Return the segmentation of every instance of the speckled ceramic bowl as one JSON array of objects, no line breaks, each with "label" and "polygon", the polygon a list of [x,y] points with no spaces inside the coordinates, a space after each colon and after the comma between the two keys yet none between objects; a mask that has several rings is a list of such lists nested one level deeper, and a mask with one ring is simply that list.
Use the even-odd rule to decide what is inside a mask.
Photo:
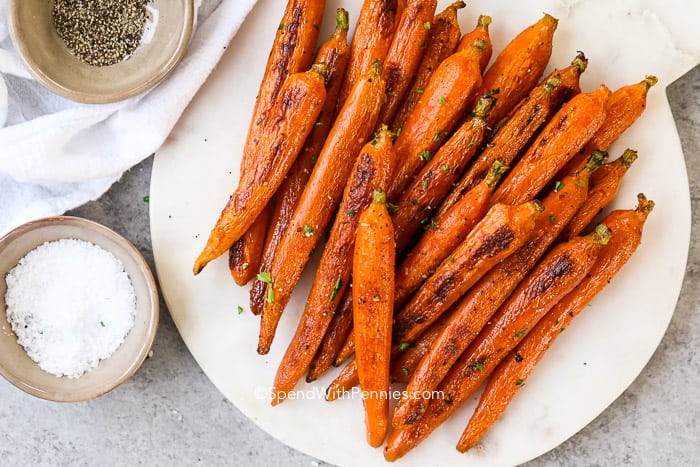
[{"label": "speckled ceramic bowl", "polygon": [[129,58],[116,64],[108,66],[93,66],[85,63],[73,55],[57,33],[53,23],[52,11],[54,0],[8,0],[8,19],[9,31],[14,45],[31,74],[48,89],[55,93],[76,101],[86,103],[107,103],[123,100],[141,93],[161,81],[182,57],[189,43],[195,20],[194,0],[151,0],[147,7],[147,30],[140,44]]},{"label": "speckled ceramic bowl", "polygon": [[[159,315],[159,305],[156,284],[148,265],[135,247],[124,238],[113,231],[95,222],[75,217],[50,217],[24,224],[0,239],[0,372],[6,379],[25,392],[44,399],[62,402],[76,402],[95,398],[113,389],[131,377],[147,357],[155,337]],[[136,292],[136,312],[134,325],[119,348],[108,358],[101,361],[97,367],[77,378],[57,377],[44,371],[28,357],[23,347],[19,345],[6,316],[5,294],[7,289],[6,275],[27,253],[43,243],[64,238],[75,238],[93,243],[112,253],[123,265]]]}]

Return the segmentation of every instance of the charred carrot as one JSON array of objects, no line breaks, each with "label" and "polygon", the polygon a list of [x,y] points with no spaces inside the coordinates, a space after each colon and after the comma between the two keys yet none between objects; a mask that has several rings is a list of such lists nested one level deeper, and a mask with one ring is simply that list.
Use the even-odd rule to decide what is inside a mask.
[{"label": "charred carrot", "polygon": [[408,0],[397,25],[396,31],[386,56],[383,78],[386,82],[386,92],[385,101],[379,116],[379,123],[391,123],[397,111],[419,66],[424,52],[424,48],[437,6],[437,0]]},{"label": "charred carrot", "polygon": [[[348,283],[353,266],[352,252],[355,245],[355,236],[361,221],[360,214],[372,201],[373,192],[387,186],[394,160],[394,154],[392,144],[392,135],[385,125],[374,140],[364,146],[356,160],[342,197],[338,211],[320,261],[306,304],[295,333],[282,359],[275,377],[272,404],[276,405],[284,399],[276,395],[289,393],[307,370],[323,338]],[[393,285],[393,264],[392,266],[392,287]]]},{"label": "charred carrot", "polygon": [[450,257],[442,262],[435,272],[421,287],[395,317],[393,334],[394,342],[412,341],[454,303],[475,283],[495,265],[519,248],[533,232],[535,220],[542,209],[540,201],[532,201],[515,206],[495,204],[459,246],[455,249]]},{"label": "charred carrot", "polygon": [[447,320],[448,316],[445,313],[428,328],[412,343],[400,343],[395,347],[398,351],[394,350],[391,366],[391,375],[392,381],[403,383],[408,383],[410,377],[418,365],[420,361],[427,353],[430,347],[441,331]]},{"label": "charred carrot", "polygon": [[236,283],[242,286],[247,284],[255,275],[260,265],[268,223],[270,212],[268,204],[245,233],[242,238],[235,242],[229,249],[229,270]]},{"label": "charred carrot", "polygon": [[484,76],[480,94],[498,90],[498,101],[488,118],[489,124],[494,125],[509,114],[513,108],[527,95],[540,79],[551,56],[553,35],[558,25],[558,20],[545,13],[541,19],[518,34],[499,54]]},{"label": "charred carrot", "polygon": [[353,355],[355,350],[354,343],[354,336],[352,328],[347,336],[336,357],[334,364],[335,366],[339,366]]},{"label": "charred carrot", "polygon": [[341,372],[333,381],[326,390],[326,400],[330,402],[343,397],[343,395],[359,384],[359,378],[357,369],[357,365],[354,359],[345,366]]},{"label": "charred carrot", "polygon": [[441,62],[449,56],[454,53],[460,38],[460,28],[457,15],[457,10],[466,7],[465,1],[457,1],[450,5],[442,12],[435,17],[431,25],[423,56],[415,76],[408,89],[406,97],[398,110],[391,126],[392,131],[399,132],[404,125],[408,117],[420,99],[424,90],[428,83],[430,78]]},{"label": "charred carrot", "polygon": [[485,15],[480,15],[477,21],[477,24],[474,30],[464,35],[459,42],[457,50],[462,50],[470,46],[476,39],[482,39],[486,44],[486,48],[481,55],[480,64],[480,68],[483,73],[491,59],[493,50],[492,43],[488,29],[492,21],[492,17]]},{"label": "charred carrot", "polygon": [[470,119],[465,122],[432,157],[425,153],[426,164],[412,182],[411,181],[395,203],[397,207],[393,217],[398,252],[402,252],[421,228],[421,224],[426,228],[429,214],[439,204],[475,154],[488,134],[488,126],[485,119],[496,100],[490,96],[482,96],[477,102]]},{"label": "charred carrot", "polygon": [[587,144],[583,152],[572,159],[564,168],[565,173],[574,172],[584,165],[588,154],[597,149],[605,151],[641,116],[646,107],[646,100],[649,89],[659,81],[657,77],[650,75],[638,83],[621,87],[611,94],[606,104],[606,118],[602,125]]},{"label": "charred carrot", "polygon": [[605,104],[609,94],[608,88],[603,85],[592,93],[576,95],[560,109],[539,134],[528,150],[510,172],[494,194],[492,201],[511,204],[530,199],[537,195],[567,162],[584,146],[605,120]]},{"label": "charred carrot", "polygon": [[384,82],[381,76],[381,63],[375,61],[371,70],[356,84],[338,115],[320,154],[283,237],[279,244],[269,272],[265,277],[267,284],[266,300],[263,308],[258,352],[264,354],[268,352],[280,317],[312,252],[329,223],[340,201],[344,187],[360,150],[369,139],[375,126],[384,91]]},{"label": "charred carrot", "polygon": [[350,49],[350,57],[345,77],[343,81],[338,100],[338,108],[342,107],[353,86],[370,67],[373,60],[384,61],[394,36],[400,12],[396,11],[399,7],[397,0],[364,0],[357,21]]},{"label": "charred carrot", "polygon": [[508,168],[496,160],[488,176],[472,190],[471,190],[443,216],[439,219],[428,224],[425,232],[415,246],[401,262],[397,269],[395,279],[396,287],[395,298],[397,307],[401,307],[415,290],[430,276],[444,259],[455,249],[487,212],[491,195],[502,175]]},{"label": "charred carrot", "polygon": [[[347,42],[347,35],[349,24],[348,11],[338,8],[336,15],[336,29],[330,38],[320,46],[316,56],[316,62],[325,64],[328,68],[326,80],[327,97],[318,119],[306,141],[303,149],[276,193],[271,209],[272,213],[260,264],[254,272],[269,271],[278,244],[285,231],[291,217],[335,118],[338,95],[345,72],[349,56],[349,48]],[[251,311],[255,314],[260,314],[265,300],[265,283],[261,281],[254,281],[250,293]]]},{"label": "charred carrot", "polygon": [[345,342],[353,326],[352,315],[352,284],[349,283],[345,290],[339,306],[332,318],[322,342],[317,352],[309,366],[309,371],[306,378],[306,382],[311,382],[316,380],[332,366],[341,348]]},{"label": "charred carrot", "polygon": [[[597,177],[592,177],[592,185],[589,191],[589,197],[576,214],[567,226],[563,234],[568,237],[572,237],[581,233],[593,220],[612,200],[618,191],[624,175],[637,158],[637,152],[628,148],[618,159],[602,166],[599,171],[596,172],[596,176],[601,175],[600,179],[596,180]],[[603,174],[598,173],[603,170]]]},{"label": "charred carrot", "polygon": [[324,82],[328,67],[322,64],[315,64],[309,71],[292,75],[282,87],[268,120],[264,126],[264,136],[255,149],[268,158],[267,163],[262,163],[248,171],[243,172],[238,186],[223,210],[210,235],[204,249],[195,262],[194,273],[198,274],[207,263],[224,253],[245,233],[262,211],[272,197],[299,153],[319,114],[326,97]]},{"label": "charred carrot", "polygon": [[614,233],[607,245],[602,248],[594,264],[585,278],[547,313],[518,345],[495,369],[466,428],[457,445],[457,449],[464,452],[473,447],[506,409],[508,405],[523,386],[536,365],[557,337],[600,291],[605,288],[631,256],[640,244],[643,225],[654,204],[640,193],[638,207],[634,210],[622,210],[611,213],[603,221]]},{"label": "charred carrot", "polygon": [[414,176],[424,165],[447,138],[452,129],[462,117],[467,109],[473,106],[481,80],[481,74],[479,66],[479,58],[485,46],[483,41],[479,39],[471,47],[450,56],[442,62],[432,75],[422,97],[409,117],[395,143],[398,163],[388,195],[390,200],[395,200],[409,184]]},{"label": "charred carrot", "polygon": [[[409,390],[432,391],[437,387],[452,366],[493,315],[542,256],[586,199],[590,175],[605,161],[605,153],[595,152],[588,164],[582,171],[564,178],[560,187],[549,193],[543,201],[544,211],[536,220],[533,235],[514,253],[492,269],[454,306],[442,331],[412,374]],[[418,402],[420,406],[417,410],[422,411],[428,401]]]},{"label": "charred carrot", "polygon": [[610,230],[601,224],[595,232],[585,237],[576,237],[565,243],[555,246],[517,288],[487,326],[481,332],[455,364],[439,387],[442,396],[429,401],[427,410],[423,414],[411,409],[409,401],[419,401],[415,398],[402,398],[394,414],[394,423],[407,428],[403,430],[395,430],[389,439],[385,455],[386,460],[395,460],[416,445],[438,426],[463,403],[483,382],[494,369],[552,307],[581,281],[592,267],[602,246],[610,240]]},{"label": "charred carrot", "polygon": [[354,249],[353,272],[354,276],[353,299],[353,318],[357,347],[355,360],[357,363],[360,386],[364,394],[365,420],[368,442],[371,447],[378,447],[383,443],[389,428],[389,382],[392,318],[393,314],[394,268],[395,252],[392,222],[386,207],[386,195],[384,191],[376,190],[371,204],[360,215]]},{"label": "charred carrot", "polygon": [[561,104],[580,92],[579,79],[581,74],[585,71],[588,61],[583,53],[579,53],[573,60],[571,65],[561,70],[555,70],[536,87],[520,103],[513,112],[511,116],[499,130],[443,202],[437,212],[436,217],[440,217],[467,192],[483,179],[496,159],[507,165],[512,166],[528,143],[536,133],[554,114]]}]

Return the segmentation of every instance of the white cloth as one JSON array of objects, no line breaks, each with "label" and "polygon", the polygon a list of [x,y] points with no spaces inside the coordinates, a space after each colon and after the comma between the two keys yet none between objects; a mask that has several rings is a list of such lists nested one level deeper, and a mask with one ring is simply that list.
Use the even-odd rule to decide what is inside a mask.
[{"label": "white cloth", "polygon": [[50,93],[33,80],[23,66],[12,45],[7,30],[6,1],[0,2],[0,236],[21,223],[41,217],[61,214],[67,210],[99,197],[128,169],[156,151],[166,138],[191,99],[206,79],[256,0],[196,0],[198,15],[197,28],[186,54],[169,76],[150,91],[122,102],[99,105],[79,104]]}]

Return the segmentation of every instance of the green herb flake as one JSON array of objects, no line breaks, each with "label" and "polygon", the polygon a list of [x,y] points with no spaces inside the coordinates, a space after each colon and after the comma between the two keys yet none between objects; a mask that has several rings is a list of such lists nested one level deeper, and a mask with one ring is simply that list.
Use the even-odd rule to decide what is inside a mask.
[{"label": "green herb flake", "polygon": [[423,180],[422,185],[424,189],[427,189],[429,184],[429,180],[427,178]]},{"label": "green herb flake", "polygon": [[450,168],[449,165],[445,164],[441,166],[441,171],[446,174],[449,173]]},{"label": "green herb flake", "polygon": [[338,278],[333,287],[330,297],[330,302],[333,302],[337,296],[340,291],[341,287],[343,286],[343,282],[341,278]]},{"label": "green herb flake", "polygon": [[399,345],[399,350],[403,351],[410,347],[410,343],[406,342],[401,342]]},{"label": "green herb flake", "polygon": [[150,196],[144,196],[143,199],[143,201],[148,203],[150,200]]},{"label": "green herb flake", "polygon": [[431,26],[431,23],[428,21],[423,24],[425,25],[423,25],[426,30],[430,30]]},{"label": "green herb flake", "polygon": [[402,367],[402,371],[405,376],[409,376],[410,372],[410,370],[406,367]]},{"label": "green herb flake", "polygon": [[449,263],[454,263],[455,261],[454,257],[453,255],[449,255],[448,258],[448,260],[451,262]]},{"label": "green herb flake", "polygon": [[318,128],[319,127],[323,126],[323,123],[319,121],[319,122],[314,123],[314,127]]},{"label": "green herb flake", "polygon": [[440,138],[446,134],[446,132],[442,130],[438,130],[432,140],[434,142],[438,142]]},{"label": "green herb flake", "polygon": [[446,99],[444,97],[440,97],[439,99],[438,97],[438,102],[440,105],[444,105],[446,103]]},{"label": "green herb flake", "polygon": [[417,199],[414,198],[412,199],[411,200],[412,205],[417,206],[419,205],[419,203]]},{"label": "green herb flake", "polygon": [[285,26],[285,24],[284,23],[280,23],[280,25],[278,27],[278,31],[284,30]]},{"label": "green herb flake", "polygon": [[484,370],[484,366],[482,362],[476,361],[473,365],[478,371],[482,371]]},{"label": "green herb flake", "polygon": [[395,91],[391,90],[393,91],[388,91],[387,94],[393,97],[395,97],[397,95]]},{"label": "green herb flake", "polygon": [[563,187],[564,186],[563,182],[559,181],[557,181],[555,182],[554,191],[556,192],[560,191]]},{"label": "green herb flake", "polygon": [[556,222],[556,217],[552,214],[550,214],[549,218],[552,224],[555,224]]},{"label": "green herb flake", "polygon": [[414,89],[413,92],[417,94],[423,94],[424,92],[424,90],[422,89]]},{"label": "green herb flake", "polygon": [[262,122],[262,118],[258,118],[255,123],[255,125],[260,125]]},{"label": "green herb flake", "polygon": [[581,187],[582,185],[582,181],[579,179],[578,178],[575,182],[575,184],[577,187]]},{"label": "green herb flake", "polygon": [[431,218],[425,218],[420,221],[420,222],[423,227],[424,230],[438,230],[439,228],[438,224]]},{"label": "green herb flake", "polygon": [[267,284],[272,285],[272,282],[271,273],[267,271],[262,271],[257,274],[257,279]]},{"label": "green herb flake", "polygon": [[456,353],[457,349],[454,345],[450,345],[448,346],[448,350],[449,350],[454,353],[455,351]]},{"label": "green herb flake", "polygon": [[399,206],[398,206],[395,204],[388,202],[386,204],[387,210],[391,213],[395,213],[399,210]]},{"label": "green herb flake", "polygon": [[356,211],[352,209],[348,209],[346,212],[347,216],[350,217],[354,217],[356,213]]},{"label": "green herb flake", "polygon": [[310,237],[314,236],[317,233],[315,229],[306,224],[304,224],[303,227],[303,235],[306,237]]},{"label": "green herb flake", "polygon": [[400,136],[402,129],[402,127],[399,127],[396,131],[395,136],[398,138]]},{"label": "green herb flake", "polygon": [[529,328],[525,328],[515,333],[515,337],[519,337],[518,338],[522,337],[527,333],[528,329]]},{"label": "green herb flake", "polygon": [[105,323],[103,322],[105,321],[100,321],[100,326],[102,327],[106,327]]},{"label": "green herb flake", "polygon": [[419,158],[426,162],[428,162],[431,160],[432,156],[430,152],[426,149],[424,150],[423,150],[419,156]]},{"label": "green herb flake", "polygon": [[242,306],[238,305],[237,308],[238,315],[240,315],[244,313],[244,308]]},{"label": "green herb flake", "polygon": [[521,379],[517,379],[519,380],[516,380],[515,384],[516,386],[520,386],[524,384],[524,381]]}]

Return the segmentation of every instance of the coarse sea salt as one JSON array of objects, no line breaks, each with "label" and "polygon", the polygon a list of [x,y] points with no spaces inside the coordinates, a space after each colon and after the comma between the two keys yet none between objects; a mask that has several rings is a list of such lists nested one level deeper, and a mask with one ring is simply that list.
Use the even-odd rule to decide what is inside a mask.
[{"label": "coarse sea salt", "polygon": [[42,244],[24,256],[6,276],[7,291],[5,295],[7,319],[17,337],[18,342],[32,359],[45,371],[54,375],[76,378],[96,367],[100,360],[108,358],[119,347],[134,324],[136,305],[135,291],[122,263],[111,253],[92,243],[76,239],[62,239]]}]

